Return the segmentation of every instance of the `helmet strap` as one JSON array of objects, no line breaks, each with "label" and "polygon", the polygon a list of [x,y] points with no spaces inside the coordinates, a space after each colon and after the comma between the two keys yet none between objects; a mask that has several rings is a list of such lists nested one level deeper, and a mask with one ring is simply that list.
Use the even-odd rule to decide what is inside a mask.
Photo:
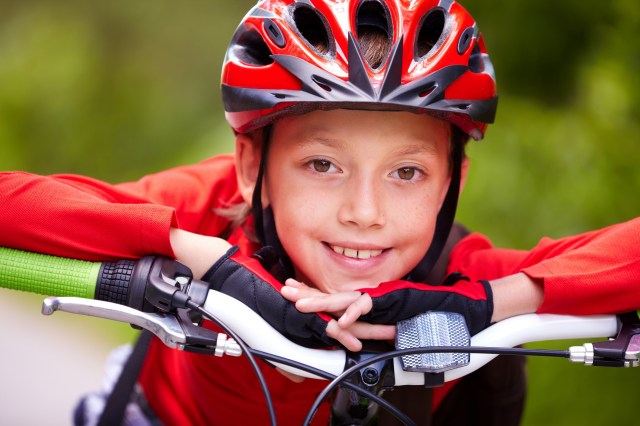
[{"label": "helmet strap", "polygon": [[460,190],[463,153],[463,143],[454,140],[452,143],[452,174],[450,184],[442,206],[437,216],[435,230],[432,242],[425,256],[412,271],[408,274],[406,279],[413,282],[425,282],[427,277],[439,258],[445,245],[453,225],[457,207]]},{"label": "helmet strap", "polygon": [[264,224],[262,202],[262,189],[264,172],[268,150],[271,131],[271,126],[264,127],[263,134],[262,133],[263,139],[261,145],[261,154],[259,167],[254,190],[252,197],[252,212],[254,219],[255,232],[259,241],[263,246],[265,245]]},{"label": "helmet strap", "polygon": [[270,271],[273,276],[282,281],[294,276],[294,271],[292,263],[289,257],[286,253],[281,243],[277,233],[273,211],[270,206],[263,208],[262,203],[262,187],[270,143],[270,138],[272,126],[266,126],[263,131],[263,137],[261,147],[261,155],[256,184],[252,197],[252,210],[256,235],[259,241],[263,247],[271,247],[274,251],[277,259]]}]

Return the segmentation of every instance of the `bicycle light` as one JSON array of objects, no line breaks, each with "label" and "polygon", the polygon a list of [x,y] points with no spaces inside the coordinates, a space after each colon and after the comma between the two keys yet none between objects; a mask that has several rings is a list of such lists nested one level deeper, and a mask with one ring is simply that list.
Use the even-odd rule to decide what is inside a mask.
[{"label": "bicycle light", "polygon": [[[413,348],[457,346],[465,347],[470,345],[470,336],[463,316],[457,313],[447,312],[430,311],[397,323],[396,349],[408,349]],[[464,366],[470,363],[470,353],[424,353],[420,354],[406,355],[401,357],[402,368],[407,371],[430,373],[438,373]]]}]

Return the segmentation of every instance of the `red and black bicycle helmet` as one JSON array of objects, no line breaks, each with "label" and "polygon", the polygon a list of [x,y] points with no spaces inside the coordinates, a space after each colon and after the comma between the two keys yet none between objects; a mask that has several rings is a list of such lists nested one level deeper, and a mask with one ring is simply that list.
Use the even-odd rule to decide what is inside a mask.
[{"label": "red and black bicycle helmet", "polygon": [[[475,21],[461,5],[452,0],[261,0],[244,18],[233,36],[224,61],[221,86],[226,117],[235,132],[244,133],[267,126],[279,118],[320,109],[353,109],[402,110],[429,114],[452,123],[473,139],[482,139],[488,123],[493,122],[497,106],[496,85],[493,68]],[[423,280],[437,259],[449,233],[457,204],[462,148],[454,151],[454,170],[449,191],[439,215],[433,243],[423,261],[410,277],[415,281]],[[272,245],[284,256],[269,209],[263,211],[260,202],[261,170],[253,207],[258,236],[264,244]],[[386,41],[380,60],[370,64],[361,54],[361,34],[376,32]]]},{"label": "red and black bicycle helmet", "polygon": [[[487,124],[493,122],[497,104],[496,87],[493,69],[475,21],[461,5],[451,0],[262,0],[247,14],[236,31],[227,52],[222,73],[222,93],[227,120],[236,132],[246,132],[265,126],[280,117],[316,109],[345,108],[426,111],[452,123],[477,140],[483,137]],[[367,26],[385,34],[388,40],[385,58],[378,64],[368,64],[360,54],[359,35]]]}]

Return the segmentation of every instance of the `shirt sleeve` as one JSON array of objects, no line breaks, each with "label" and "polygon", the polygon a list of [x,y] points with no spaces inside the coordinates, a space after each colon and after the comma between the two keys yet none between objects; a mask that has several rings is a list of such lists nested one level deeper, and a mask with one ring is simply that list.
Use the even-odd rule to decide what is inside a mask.
[{"label": "shirt sleeve", "polygon": [[113,185],[86,177],[74,175],[41,176],[22,172],[0,173],[0,203],[3,209],[0,219],[0,245],[14,248],[88,260],[103,260],[140,257],[151,254],[173,256],[169,238],[170,227],[180,227],[196,233],[206,228],[213,234],[227,222],[214,213],[214,209],[234,200],[237,194],[232,157],[224,156],[190,166],[181,167],[144,177],[140,181]]},{"label": "shirt sleeve", "polygon": [[472,234],[463,240],[453,251],[449,271],[459,271],[475,279],[494,279],[521,272],[542,283],[544,287],[544,300],[538,312],[583,315],[627,312],[640,308],[640,217],[636,219],[599,230],[560,239],[543,238],[531,251],[494,248],[486,237],[478,234]]},{"label": "shirt sleeve", "polygon": [[538,313],[562,313],[579,315],[617,313],[640,309],[640,218],[631,221],[589,233],[556,241],[546,239],[541,241],[522,271],[532,278],[540,280],[544,284],[545,294],[542,306],[538,309]]}]

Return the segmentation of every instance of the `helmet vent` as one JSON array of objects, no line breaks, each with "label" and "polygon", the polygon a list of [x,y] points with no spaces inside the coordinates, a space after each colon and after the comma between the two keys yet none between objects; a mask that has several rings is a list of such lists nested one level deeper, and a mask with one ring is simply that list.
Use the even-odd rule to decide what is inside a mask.
[{"label": "helmet vent", "polygon": [[286,44],[286,41],[279,27],[270,19],[266,18],[263,22],[264,28],[269,38],[280,48],[284,48]]},{"label": "helmet vent", "polygon": [[328,27],[321,15],[314,9],[305,5],[300,5],[294,9],[292,16],[294,22],[297,30],[303,38],[314,50],[323,55],[330,55],[333,51],[333,44],[329,35]]},{"label": "helmet vent", "polygon": [[426,86],[422,87],[420,92],[419,92],[418,96],[422,98],[429,96],[437,87],[437,83],[433,82],[429,82]]},{"label": "helmet vent", "polygon": [[416,51],[416,62],[425,59],[434,49],[434,48],[438,43],[444,31],[445,25],[445,15],[443,9],[435,8],[430,11],[423,19],[420,26],[416,40],[415,53]]},{"label": "helmet vent", "polygon": [[365,0],[359,5],[356,15],[356,33],[361,52],[365,60],[372,69],[377,69],[383,64],[389,53],[392,41],[392,29],[390,15],[386,7],[380,1],[372,0]]},{"label": "helmet vent", "polygon": [[259,66],[265,66],[273,63],[270,50],[266,43],[258,32],[254,30],[249,30],[241,29],[234,36],[229,53],[245,64]]},{"label": "helmet vent", "polygon": [[327,92],[331,92],[332,91],[331,84],[329,81],[319,76],[315,75],[314,74],[311,78],[317,85],[325,91]]},{"label": "helmet vent", "polygon": [[460,37],[458,45],[458,53],[462,55],[468,48],[470,45],[473,37],[475,33],[475,29],[472,27],[468,27],[468,28],[464,30],[464,31]]}]

